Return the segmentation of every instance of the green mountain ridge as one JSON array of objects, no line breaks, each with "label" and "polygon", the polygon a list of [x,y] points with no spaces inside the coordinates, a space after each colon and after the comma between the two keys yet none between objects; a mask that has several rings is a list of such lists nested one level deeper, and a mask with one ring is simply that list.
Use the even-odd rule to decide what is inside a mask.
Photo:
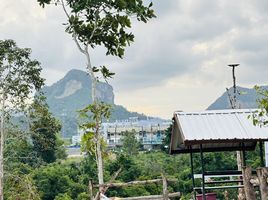
[{"label": "green mountain ridge", "polygon": [[[62,79],[50,86],[46,86],[42,89],[45,95],[51,112],[61,121],[63,126],[62,131],[63,137],[67,138],[77,134],[78,127],[77,122],[77,110],[84,108],[88,104],[92,103],[91,90],[91,79],[86,72],[77,69],[73,69],[68,72]],[[140,119],[145,119],[148,117],[143,114],[140,114],[136,112],[129,112],[127,109],[120,105],[116,105],[114,102],[114,95],[112,86],[107,83],[102,82],[98,82],[97,87],[97,95],[100,100],[110,104],[113,106],[112,115],[109,121],[122,120],[127,119],[130,117],[137,117]]]},{"label": "green mountain ridge", "polygon": [[[251,88],[237,87],[238,94],[237,97],[238,108],[243,109],[253,108],[257,108],[258,107],[257,102],[257,100],[259,97],[254,88]],[[227,92],[224,92],[219,98],[215,100],[215,102],[210,105],[207,109],[207,110],[211,110],[230,109],[231,107],[231,106],[228,94]],[[233,92],[233,88],[229,88],[229,92],[232,96]],[[262,86],[262,88],[268,90],[268,86]]]}]

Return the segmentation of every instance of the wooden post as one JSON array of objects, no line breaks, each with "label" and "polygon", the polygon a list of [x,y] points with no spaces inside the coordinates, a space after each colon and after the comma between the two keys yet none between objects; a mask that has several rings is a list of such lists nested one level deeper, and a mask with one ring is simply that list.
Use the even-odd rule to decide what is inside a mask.
[{"label": "wooden post", "polygon": [[259,142],[260,152],[260,157],[261,163],[261,167],[265,167],[265,164],[263,152],[263,142],[261,141]]},{"label": "wooden post", "polygon": [[200,144],[200,151],[201,163],[202,177],[202,200],[206,200],[206,196],[205,185],[205,177],[204,172],[205,174],[204,168],[204,164],[203,151],[202,144]]},{"label": "wooden post", "polygon": [[94,199],[93,194],[93,186],[92,181],[90,178],[88,186],[89,192],[89,196],[90,200],[93,200]]},{"label": "wooden post", "polygon": [[[238,166],[238,170],[241,171],[242,171],[242,167],[245,167],[246,165],[246,154],[245,147],[244,143],[241,143],[242,149],[242,151],[237,151],[237,163],[239,163]],[[245,189],[243,188],[239,188],[238,191],[238,200],[246,200]],[[238,184],[241,185],[241,183]],[[243,176],[243,173],[242,174]]]},{"label": "wooden post", "polygon": [[268,199],[268,186],[267,182],[268,174],[268,168],[264,168],[265,167],[261,168],[257,168],[257,174],[259,181],[260,186],[259,184],[259,186],[261,194],[261,199],[264,200]]},{"label": "wooden post", "polygon": [[244,188],[239,188],[238,191],[238,200],[246,200],[246,198]]},{"label": "wooden post", "polygon": [[169,200],[168,191],[167,185],[167,181],[166,177],[162,174],[163,184],[163,200]]},{"label": "wooden post", "polygon": [[193,192],[194,200],[196,200],[196,196],[195,185],[194,172],[193,161],[193,157],[192,146],[190,146],[190,157],[191,171],[192,182],[193,188]]},{"label": "wooden post", "polygon": [[224,193],[224,200],[229,200],[229,194],[227,190],[225,190]]},{"label": "wooden post", "polygon": [[251,183],[250,181],[252,177],[252,171],[251,167],[250,167],[247,166],[242,168],[243,175],[243,179],[244,187],[246,198],[248,200],[256,200],[256,197],[254,187]]}]

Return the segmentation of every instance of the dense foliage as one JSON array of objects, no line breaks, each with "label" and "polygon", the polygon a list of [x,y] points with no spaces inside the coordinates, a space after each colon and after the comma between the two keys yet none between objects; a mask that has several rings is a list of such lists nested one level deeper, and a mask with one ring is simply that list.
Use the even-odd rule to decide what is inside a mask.
[{"label": "dense foliage", "polygon": [[[91,48],[95,48],[97,46],[103,46],[107,50],[106,54],[116,56],[123,58],[125,47],[134,41],[134,34],[128,30],[131,26],[131,18],[135,18],[140,21],[146,22],[151,18],[155,17],[154,12],[152,9],[152,3],[145,7],[143,0],[87,0],[89,1],[80,0],[76,1],[72,0],[57,1],[59,0],[37,0],[43,6],[50,3],[61,4],[71,10],[67,17],[68,17],[66,32],[76,37],[82,43],[89,44]],[[112,75],[104,65],[97,68],[94,66],[94,73],[100,71],[104,78],[108,78]]]},{"label": "dense foliage", "polygon": [[[60,130],[60,125],[56,119],[50,113],[44,99],[41,97],[35,99],[29,108],[27,119],[15,120],[17,125],[9,124],[8,129],[8,135],[5,152],[6,158],[6,172],[5,199],[22,199],[45,200],[85,200],[89,198],[88,185],[88,181],[92,180],[94,184],[98,183],[97,168],[94,155],[90,154],[91,150],[84,157],[71,159],[66,159],[62,143],[57,134]],[[139,143],[135,137],[135,132],[130,132],[126,133],[123,139],[123,147],[115,150],[105,152],[105,162],[104,177],[106,182],[109,181],[116,171],[121,167],[121,171],[116,180],[118,182],[127,182],[135,180],[144,180],[160,178],[162,173],[169,178],[174,178],[178,181],[169,185],[169,192],[175,192],[179,191],[183,194],[181,199],[190,199],[192,192],[192,185],[190,163],[190,159],[188,154],[173,156],[166,153],[171,131],[170,128],[165,131],[167,137],[164,139],[162,149],[148,152],[144,151],[140,151]],[[144,195],[154,195],[162,193],[162,184],[157,184],[140,185],[118,188],[111,188],[105,193],[108,196],[126,197]],[[236,169],[236,162],[235,153],[225,153],[205,153],[204,157],[205,161],[205,169],[209,171],[220,170]],[[260,159],[258,158],[259,148],[254,152],[247,154],[247,163],[254,167],[260,166]],[[201,173],[200,158],[198,154],[194,154],[194,173]],[[219,190],[216,195],[220,198],[223,198],[224,191]],[[235,197],[237,190],[230,190],[230,196]],[[29,122],[29,126],[25,126],[25,121]],[[19,126],[22,121],[24,126]]]},{"label": "dense foliage", "polygon": [[[96,163],[93,156],[89,154],[81,158],[62,160],[58,160],[49,164],[42,161],[42,156],[38,166],[29,159],[23,159],[24,155],[31,155],[35,151],[31,145],[22,139],[15,150],[20,154],[21,159],[13,160],[13,170],[13,175],[17,175],[20,179],[15,179],[11,177],[7,177],[8,189],[6,186],[6,197],[12,199],[12,195],[16,195],[21,198],[35,194],[31,199],[51,200],[49,199],[66,200],[72,199],[75,200],[83,200],[88,199],[88,181],[92,179],[94,183],[98,183],[97,174],[97,170]],[[123,169],[115,181],[120,182],[126,182],[136,180],[143,180],[160,178],[163,173],[169,178],[174,178],[178,181],[169,185],[169,192],[180,191],[183,195],[182,199],[190,199],[192,191],[192,185],[189,155],[184,154],[175,156],[168,155],[162,150],[151,152],[140,152],[131,156],[123,152],[119,151],[115,153],[110,152],[106,159],[104,175],[107,182],[119,168]],[[106,195],[111,197],[115,196],[120,197],[126,197],[144,195],[161,194],[162,190],[161,184],[149,184],[141,186],[135,186],[119,188],[111,188],[107,191]],[[219,170],[236,169],[236,162],[235,153],[228,153],[205,153],[205,166],[206,170]],[[254,167],[259,166],[258,149],[255,152],[247,154],[247,162]],[[200,162],[200,158],[198,154],[194,154],[194,163],[195,173],[201,173]],[[224,191],[218,191],[218,197],[223,198]],[[237,190],[232,190],[234,196]]]},{"label": "dense foliage", "polygon": [[[6,160],[10,157],[7,153],[6,148],[7,143],[13,143],[16,136],[9,141],[9,128],[10,119],[16,114],[23,111],[27,105],[27,101],[29,101],[30,97],[35,91],[40,89],[43,85],[44,79],[40,77],[41,70],[40,63],[36,60],[31,59],[31,49],[27,48],[21,48],[16,45],[15,41],[11,40],[0,40],[0,199],[3,200],[4,199],[4,195],[5,177],[8,175],[5,169],[8,167]],[[21,143],[22,146],[26,144]],[[13,150],[12,147],[8,149]],[[16,151],[15,153],[15,159],[16,157]]]},{"label": "dense foliage", "polygon": [[36,97],[29,110],[29,115],[31,136],[33,145],[33,149],[37,154],[37,156],[41,158],[44,162],[49,163],[54,162],[58,158],[63,158],[67,156],[64,153],[64,149],[62,149],[63,142],[59,140],[59,135],[61,128],[60,123],[52,115],[49,111],[48,107],[45,101],[44,97]]},{"label": "dense foliage", "polygon": [[6,125],[6,138],[4,156],[4,168],[5,172],[4,181],[5,179],[4,191],[5,199],[31,199],[35,200],[43,199],[43,194],[40,189],[39,189],[35,179],[35,169],[41,169],[49,163],[54,162],[59,159],[65,159],[66,157],[65,149],[62,141],[58,135],[60,130],[60,126],[57,121],[48,110],[48,108],[43,98],[39,97],[39,98],[36,97],[32,104],[29,106],[24,115],[21,112],[19,115],[13,116],[11,120]]},{"label": "dense foliage", "polygon": [[266,90],[262,87],[258,86],[255,86],[255,89],[258,95],[259,95],[259,99],[257,100],[258,106],[260,110],[259,111],[254,113],[252,117],[253,117],[253,121],[254,125],[265,126],[267,126],[268,122],[268,118],[267,120],[268,114],[268,90]]}]

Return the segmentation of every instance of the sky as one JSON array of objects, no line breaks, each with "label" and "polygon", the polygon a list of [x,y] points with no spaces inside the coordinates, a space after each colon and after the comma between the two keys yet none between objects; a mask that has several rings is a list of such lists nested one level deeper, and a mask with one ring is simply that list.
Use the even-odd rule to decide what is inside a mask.
[{"label": "sky", "polygon": [[[146,24],[135,21],[131,30],[135,35],[135,42],[127,48],[123,59],[107,56],[103,48],[98,48],[91,51],[92,64],[97,66],[104,65],[108,66],[117,75],[109,83],[113,86],[115,95],[115,103],[123,106],[130,110],[154,116],[170,119],[175,111],[179,110],[188,111],[197,111],[204,110],[220,96],[224,93],[226,87],[230,87],[232,83],[231,69],[227,65],[231,63],[241,63],[236,71],[238,85],[251,88],[255,85],[266,85],[268,74],[268,1],[260,0],[238,0],[234,1],[228,0],[158,0],[153,2],[157,18],[151,20]],[[1,0],[0,9],[0,39],[14,39],[20,47],[28,47],[32,49],[32,57],[42,62],[43,71],[42,75],[46,80],[46,84],[50,85],[62,78],[71,69],[85,69],[85,59],[79,52],[70,36],[65,31],[63,23],[67,21],[61,7],[48,6],[44,9],[39,6],[36,0]]]}]

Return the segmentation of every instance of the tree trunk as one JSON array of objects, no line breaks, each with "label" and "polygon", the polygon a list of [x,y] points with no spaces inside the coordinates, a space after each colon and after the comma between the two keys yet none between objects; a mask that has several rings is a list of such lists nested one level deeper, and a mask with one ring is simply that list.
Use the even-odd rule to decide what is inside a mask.
[{"label": "tree trunk", "polygon": [[[86,56],[87,62],[86,67],[88,71],[92,81],[91,85],[92,93],[92,99],[93,103],[97,101],[97,94],[96,92],[97,80],[94,73],[92,68],[90,56],[89,51],[89,44],[85,44],[84,47],[84,49],[83,50],[75,33],[73,36],[73,38],[80,52]],[[98,127],[97,129],[96,127],[95,138],[97,139],[96,144],[97,158],[96,159],[98,171],[98,176],[99,184],[103,184],[104,183],[103,172],[103,162],[101,150],[101,138]],[[61,1],[63,9],[68,19],[70,19],[70,17],[64,5],[64,4],[63,0]],[[96,119],[96,126],[99,126],[99,123]]]},{"label": "tree trunk", "polygon": [[[103,168],[103,161],[101,147],[101,136],[99,131],[99,127],[100,125],[98,119],[96,119],[96,132],[95,130],[96,146],[97,156],[96,161],[97,159],[98,176],[99,184],[103,184],[104,183]],[[86,46],[85,49],[85,54],[87,58],[87,68],[92,81],[91,83],[92,95],[92,99],[93,103],[97,102],[98,100],[96,90],[97,85],[97,81],[94,73],[92,69],[92,67],[90,57],[88,50],[88,46]]]},{"label": "tree trunk", "polygon": [[92,93],[91,96],[92,94],[92,99],[93,103],[97,101],[97,96],[96,91],[97,81],[94,73],[92,68],[90,56],[88,50],[88,46],[85,46],[85,53],[87,60],[87,69],[92,81],[91,84]]},{"label": "tree trunk", "polygon": [[98,101],[96,90],[97,84],[97,82],[94,72],[93,73],[91,66],[90,68],[88,64],[88,68],[90,76],[92,81],[91,85],[92,93],[92,99],[93,103]]},{"label": "tree trunk", "polygon": [[98,135],[97,139],[98,138],[96,142],[98,143],[96,144],[97,150],[97,158],[98,156],[97,160],[98,174],[98,176],[99,184],[103,184],[104,183],[103,172],[103,162],[101,148],[101,142],[100,133],[99,132],[95,134],[99,134]]},{"label": "tree trunk", "polygon": [[4,113],[5,109],[5,99],[4,95],[2,95],[1,104],[1,124],[0,129],[1,127],[0,135],[1,133],[0,140],[0,200],[3,200],[3,196],[4,196],[3,192],[4,182],[4,162],[4,132],[5,134],[4,128],[5,130],[4,123],[5,117]]},{"label": "tree trunk", "polygon": [[259,181],[260,186],[259,184],[261,195],[261,199],[265,200],[268,199],[268,186],[267,182],[268,174],[268,168],[257,168],[257,173]]},{"label": "tree trunk", "polygon": [[244,167],[242,168],[243,174],[243,179],[244,187],[246,198],[248,200],[256,200],[256,197],[254,187],[251,183],[250,181],[252,177],[252,171],[251,167]]}]

